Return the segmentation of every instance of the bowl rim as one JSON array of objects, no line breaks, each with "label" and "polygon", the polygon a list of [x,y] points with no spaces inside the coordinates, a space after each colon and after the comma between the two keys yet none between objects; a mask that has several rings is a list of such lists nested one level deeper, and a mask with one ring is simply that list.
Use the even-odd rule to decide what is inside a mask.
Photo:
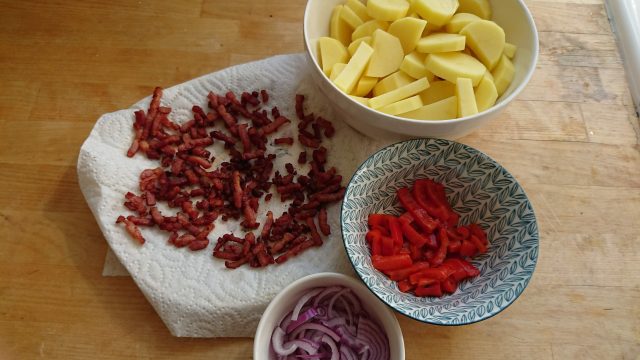
[{"label": "bowl rim", "polygon": [[527,23],[532,31],[533,37],[532,61],[526,72],[522,82],[506,97],[499,103],[483,111],[473,115],[454,119],[430,120],[423,120],[411,119],[383,113],[364,105],[347,95],[335,86],[333,82],[329,80],[320,67],[317,60],[312,54],[310,40],[308,34],[308,22],[310,5],[312,0],[307,0],[303,20],[303,35],[305,51],[312,62],[316,71],[321,73],[323,81],[327,83],[354,105],[372,114],[386,117],[409,124],[421,124],[425,123],[430,124],[449,124],[454,125],[462,122],[479,118],[489,115],[499,113],[521,93],[529,82],[535,71],[539,57],[539,37],[538,30],[531,12],[524,2],[524,0],[515,0],[523,10],[527,19]]},{"label": "bowl rim", "polygon": [[[340,227],[343,240],[343,246],[354,271],[358,276],[366,288],[388,307],[400,314],[411,319],[428,324],[442,326],[461,326],[475,323],[492,318],[511,306],[524,292],[533,278],[537,264],[539,255],[539,231],[536,225],[535,237],[538,253],[533,262],[533,268],[530,276],[520,292],[516,294],[512,300],[504,303],[497,311],[487,316],[480,316],[468,321],[457,323],[446,323],[429,320],[428,317],[423,319],[411,315],[399,310],[390,304],[379,294],[374,291],[365,281],[363,277],[357,269],[352,258],[349,253],[345,239],[345,224],[344,220],[345,204],[344,198],[341,205],[340,220]],[[360,172],[365,164],[372,158],[382,152],[405,143],[417,141],[421,142],[430,140],[445,141],[449,143],[449,146],[459,144],[468,151],[476,153],[485,157],[507,173],[513,180],[524,194],[527,202],[531,205],[531,211],[533,214],[535,223],[537,224],[537,218],[535,215],[535,211],[524,189],[514,176],[505,168],[492,158],[483,152],[468,145],[452,140],[437,138],[430,138],[426,137],[399,141],[386,146],[376,151],[360,164],[347,184],[345,194],[345,199],[356,175]]]},{"label": "bowl rim", "polygon": [[[291,291],[296,289],[306,283],[318,279],[325,279],[343,281],[351,288],[360,288],[365,293],[364,289],[370,290],[367,286],[357,279],[353,277],[341,273],[331,272],[321,272],[304,276],[284,287],[269,303],[269,304],[262,314],[254,335],[253,348],[253,356],[255,357],[258,352],[265,349],[258,349],[258,343],[257,339],[269,335],[270,339],[270,333],[273,329],[267,329],[265,321],[265,314],[272,312],[278,303],[288,296]],[[383,306],[379,308],[383,313],[376,312],[376,316],[380,318],[387,317],[389,321],[393,331],[397,334],[400,354],[399,359],[405,360],[406,353],[403,333],[398,321],[393,311]],[[378,298],[370,295],[368,299],[364,299],[360,296],[358,296],[362,302],[368,301],[374,304],[379,304]],[[390,336],[384,327],[384,324],[380,324],[387,334],[388,339]],[[383,322],[379,319],[379,323]]]}]

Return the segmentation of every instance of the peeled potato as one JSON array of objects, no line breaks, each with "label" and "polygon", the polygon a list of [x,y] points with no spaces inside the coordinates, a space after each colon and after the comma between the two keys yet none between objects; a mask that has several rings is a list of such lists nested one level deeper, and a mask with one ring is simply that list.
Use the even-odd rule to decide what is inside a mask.
[{"label": "peeled potato", "polygon": [[480,21],[471,22],[460,31],[460,34],[466,36],[468,46],[478,58],[489,70],[493,69],[500,59],[503,53],[505,44],[505,34],[503,29],[494,22],[486,20],[478,20]]},{"label": "peeled potato", "polygon": [[350,7],[346,6],[344,6],[341,11],[341,19],[345,21],[346,23],[350,25],[350,27],[355,29],[355,28],[364,23],[364,22]]},{"label": "peeled potato", "polygon": [[396,71],[400,66],[404,57],[404,52],[400,40],[396,37],[383,30],[379,29],[372,34],[372,45],[374,52],[370,60],[367,68],[365,74],[371,77],[384,77]]},{"label": "peeled potato", "polygon": [[368,15],[377,20],[384,21],[394,21],[403,17],[407,14],[410,4],[405,0],[367,0],[367,11]]},{"label": "peeled potato", "polygon": [[440,120],[455,119],[457,116],[457,107],[458,101],[456,95],[448,98],[441,100],[431,104],[425,105],[413,111],[401,114],[399,116],[413,119],[424,120]]},{"label": "peeled potato", "polygon": [[463,117],[470,116],[478,113],[477,105],[473,87],[471,79],[467,78],[458,78],[456,82],[456,95],[458,99],[458,116]]},{"label": "peeled potato", "polygon": [[387,22],[375,20],[371,20],[364,23],[356,28],[351,35],[351,40],[354,41],[359,38],[368,36],[372,35],[374,31],[378,29],[387,30],[389,25]]},{"label": "peeled potato", "polygon": [[345,63],[349,60],[349,55],[344,45],[339,41],[333,38],[327,37],[322,37],[318,39],[321,62],[323,71],[326,75],[330,75],[333,66],[337,63]]},{"label": "peeled potato", "polygon": [[372,77],[362,76],[360,80],[358,82],[354,91],[353,95],[358,96],[364,96],[368,95],[377,83],[378,82],[378,78]]},{"label": "peeled potato", "polygon": [[466,39],[463,35],[444,33],[435,33],[419,39],[416,48],[418,52],[425,53],[437,53],[444,52],[461,51],[465,49],[465,43]]},{"label": "peeled potato", "polygon": [[373,98],[369,99],[369,106],[375,109],[378,109],[393,103],[407,98],[418,94],[424,90],[429,87],[429,81],[425,78],[421,78],[411,83],[389,92]]},{"label": "peeled potato", "polygon": [[458,0],[415,0],[413,4],[417,13],[431,25],[433,26],[440,27],[444,26],[452,17],[455,13],[459,5]]},{"label": "peeled potato", "polygon": [[342,10],[344,7],[343,5],[339,5],[334,8],[331,18],[330,23],[330,37],[331,37],[339,41],[345,46],[349,45],[351,38],[351,27],[342,19],[341,14]]},{"label": "peeled potato", "polygon": [[471,13],[476,15],[484,19],[491,19],[491,7],[488,0],[459,0],[459,5],[458,12]]},{"label": "peeled potato", "polygon": [[378,96],[408,84],[414,81],[413,78],[402,71],[398,71],[381,80],[377,83],[373,89],[373,96]]},{"label": "peeled potato", "polygon": [[436,53],[427,55],[425,63],[426,68],[435,75],[452,83],[456,83],[458,77],[471,78],[474,87],[478,85],[486,71],[486,67],[479,61],[473,57],[461,52],[451,52],[449,53]]},{"label": "peeled potato", "polygon": [[361,42],[355,53],[351,58],[344,69],[334,81],[334,84],[345,93],[350,94],[355,87],[365,70],[370,59],[374,52],[373,48],[364,42]]},{"label": "peeled potato", "polygon": [[503,94],[509,86],[513,79],[515,74],[515,68],[513,64],[507,57],[503,55],[498,63],[491,73],[492,73],[494,80],[495,85],[499,96]]},{"label": "peeled potato", "polygon": [[371,36],[366,36],[357,39],[353,41],[349,45],[347,49],[350,55],[353,56],[353,55],[357,49],[360,43],[361,42],[365,42],[369,45],[371,45],[372,40]]},{"label": "peeled potato", "polygon": [[413,78],[418,79],[424,77],[426,77],[430,82],[433,78],[433,74],[426,68],[425,63],[426,55],[415,51],[405,56],[400,66],[400,69]]},{"label": "peeled potato", "polygon": [[343,71],[347,64],[345,63],[337,63],[335,64],[334,64],[330,73],[330,80],[335,80],[340,74]]},{"label": "peeled potato", "polygon": [[406,99],[396,102],[378,109],[378,111],[391,115],[397,115],[403,113],[409,112],[417,109],[423,106],[420,96],[416,95]]},{"label": "peeled potato", "polygon": [[368,106],[369,98],[356,96],[350,95],[349,97],[362,104],[366,106]]},{"label": "peeled potato", "polygon": [[427,24],[425,20],[410,17],[406,17],[395,21],[390,25],[387,31],[392,35],[397,37],[401,42],[405,54],[412,52],[415,48],[418,41]]},{"label": "peeled potato", "polygon": [[435,81],[430,83],[430,86],[420,94],[423,104],[426,105],[448,98],[455,95],[455,85],[447,81]]},{"label": "peeled potato", "polygon": [[368,14],[367,11],[367,7],[363,3],[358,0],[347,0],[345,6],[349,8],[358,15],[359,18],[364,22],[371,20],[371,18]]},{"label": "peeled potato", "polygon": [[487,72],[475,90],[475,96],[476,100],[477,108],[479,112],[485,111],[495,104],[498,97],[498,93],[494,84]]},{"label": "peeled potato", "polygon": [[516,46],[510,43],[505,43],[504,50],[504,55],[506,55],[509,59],[513,59],[513,58],[515,55],[517,48]]},{"label": "peeled potato", "polygon": [[457,13],[452,17],[450,21],[446,24],[445,29],[448,33],[458,33],[467,25],[472,22],[477,21],[483,19],[476,15],[468,13]]}]

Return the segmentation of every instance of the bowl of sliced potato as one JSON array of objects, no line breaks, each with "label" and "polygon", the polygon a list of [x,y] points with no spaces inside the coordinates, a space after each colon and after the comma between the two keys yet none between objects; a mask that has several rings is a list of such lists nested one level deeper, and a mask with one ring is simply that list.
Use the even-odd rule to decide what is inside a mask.
[{"label": "bowl of sliced potato", "polygon": [[455,139],[470,133],[495,117],[523,90],[535,70],[539,50],[537,30],[530,12],[522,0],[309,0],[305,11],[304,26],[305,48],[311,64],[313,77],[320,88],[343,114],[346,122],[360,132],[376,138],[429,137]]}]

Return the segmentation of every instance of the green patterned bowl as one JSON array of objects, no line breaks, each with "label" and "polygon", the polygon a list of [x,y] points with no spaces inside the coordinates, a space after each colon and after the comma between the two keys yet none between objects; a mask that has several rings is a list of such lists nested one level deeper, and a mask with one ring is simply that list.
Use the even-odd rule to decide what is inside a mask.
[{"label": "green patterned bowl", "polygon": [[[523,189],[509,172],[484,153],[462,144],[442,139],[416,139],[395,144],[378,151],[361,165],[349,183],[342,206],[341,224],[345,248],[354,269],[371,291],[389,306],[404,315],[423,322],[440,325],[462,325],[476,322],[492,317],[510,305],[525,289],[534,271],[537,259],[539,238],[537,224],[533,209]],[[455,293],[438,298],[423,298],[400,292],[394,282],[372,267],[369,249],[365,240],[368,214],[385,212],[399,214],[401,209],[395,195],[398,188],[411,185],[417,178],[430,178],[445,185],[448,198],[455,211],[461,215],[460,224],[477,223],[486,230],[490,244],[488,253],[473,258],[472,263],[482,271],[479,276],[461,283]]]}]

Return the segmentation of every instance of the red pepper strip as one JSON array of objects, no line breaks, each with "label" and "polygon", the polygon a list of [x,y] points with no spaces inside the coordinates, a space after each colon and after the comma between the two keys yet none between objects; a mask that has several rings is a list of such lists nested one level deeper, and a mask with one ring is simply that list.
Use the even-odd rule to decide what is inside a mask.
[{"label": "red pepper strip", "polygon": [[488,245],[486,234],[479,225],[475,224],[469,224],[468,227],[471,233],[481,240],[483,244]]},{"label": "red pepper strip", "polygon": [[448,253],[458,253],[460,250],[462,242],[461,240],[457,239],[454,240],[450,239],[448,247]]},{"label": "red pepper strip", "polygon": [[368,217],[368,224],[370,228],[372,228],[376,226],[379,226],[384,228],[388,228],[387,222],[386,219],[387,215],[383,214],[370,214]]},{"label": "red pepper strip", "polygon": [[435,255],[435,251],[431,250],[426,250],[424,254],[425,258],[428,262],[431,262]]},{"label": "red pepper strip", "polygon": [[470,231],[467,227],[461,226],[457,227],[456,228],[456,232],[460,235],[463,240],[466,239],[468,239],[470,235]]},{"label": "red pepper strip", "polygon": [[372,261],[373,267],[380,271],[400,269],[412,266],[412,262],[410,256],[406,254],[401,255],[383,256],[372,256]]},{"label": "red pepper strip", "polygon": [[450,227],[454,227],[457,226],[459,219],[459,215],[456,213],[452,211],[447,221],[447,225]]},{"label": "red pepper strip", "polygon": [[456,291],[457,287],[457,282],[453,279],[450,276],[449,278],[442,282],[441,283],[441,287],[443,291],[447,293],[452,294]]},{"label": "red pepper strip", "polygon": [[381,236],[381,243],[382,247],[381,248],[383,257],[384,256],[390,256],[394,254],[394,241],[391,237],[385,236]]},{"label": "red pepper strip", "polygon": [[399,220],[395,216],[389,215],[388,214],[387,219],[388,223],[390,232],[391,233],[391,237],[394,241],[394,246],[398,247],[402,247],[403,241],[402,231],[401,228]]},{"label": "red pepper strip", "polygon": [[428,278],[433,279],[437,281],[443,281],[449,277],[449,268],[437,267],[439,268],[428,268],[412,274],[409,277],[410,283],[415,284],[421,278]]},{"label": "red pepper strip", "polygon": [[371,226],[371,230],[375,230],[379,231],[382,235],[386,236],[390,236],[390,232],[389,229],[385,228],[386,227],[378,226],[377,225],[372,227]]},{"label": "red pepper strip", "polygon": [[427,212],[427,211],[420,207],[411,194],[408,188],[405,187],[398,190],[397,195],[403,207],[411,213],[418,225],[428,233],[432,233],[438,226],[437,222],[432,219]]},{"label": "red pepper strip", "polygon": [[371,244],[371,249],[372,255],[377,256],[383,255],[382,254],[382,237],[378,236],[379,237],[374,237]]},{"label": "red pepper strip", "polygon": [[436,280],[431,278],[423,277],[417,280],[416,286],[421,287],[425,287],[434,284],[438,283],[440,282]]},{"label": "red pepper strip", "polygon": [[422,257],[422,255],[421,248],[415,245],[411,244],[409,244],[410,255],[413,261],[417,261],[421,259]]},{"label": "red pepper strip", "polygon": [[480,270],[476,268],[473,264],[465,260],[456,258],[450,258],[452,259],[447,259],[443,265],[445,265],[459,269],[463,269],[468,277],[474,277],[480,274]]},{"label": "red pepper strip", "polygon": [[394,248],[394,255],[402,254],[411,255],[411,253],[409,249],[405,247],[398,247]]},{"label": "red pepper strip", "polygon": [[464,238],[457,230],[457,228],[448,228],[447,231],[448,236],[450,241],[460,241],[464,240]]},{"label": "red pepper strip", "polygon": [[414,222],[414,218],[411,214],[410,212],[404,212],[399,218],[400,221],[403,222],[410,223]]},{"label": "red pepper strip", "polygon": [[383,235],[381,233],[379,230],[375,229],[368,231],[365,236],[365,238],[367,241],[367,242],[371,243],[375,237],[379,237]]},{"label": "red pepper strip", "polygon": [[431,266],[435,267],[441,265],[445,258],[446,258],[448,245],[449,243],[447,233],[445,228],[440,228],[439,233],[439,237],[440,243],[438,248],[434,257],[430,262]]},{"label": "red pepper strip", "polygon": [[477,236],[473,235],[470,236],[470,241],[475,245],[478,250],[479,253],[486,253],[487,251],[487,247],[484,242],[481,241]]},{"label": "red pepper strip", "polygon": [[409,283],[408,280],[404,280],[399,282],[398,283],[398,289],[402,292],[406,293],[410,291],[415,287]]},{"label": "red pepper strip", "polygon": [[442,296],[442,291],[440,285],[440,283],[433,283],[435,284],[425,287],[419,287],[415,289],[415,295],[421,297],[438,297]]},{"label": "red pepper strip", "polygon": [[477,253],[477,249],[473,242],[467,239],[463,241],[460,249],[459,254],[464,257],[472,257]]},{"label": "red pepper strip", "polygon": [[413,245],[420,247],[430,242],[429,239],[423,236],[414,229],[409,223],[405,222],[400,222],[401,224],[402,231],[404,235],[409,241]]},{"label": "red pepper strip", "polygon": [[438,219],[443,222],[446,222],[449,217],[449,208],[441,206],[437,199],[431,196],[430,195],[429,188],[431,181],[426,179],[422,179],[415,182],[413,188],[413,193],[414,197],[420,206],[426,210],[429,214],[431,216]]},{"label": "red pepper strip", "polygon": [[407,268],[395,270],[385,271],[385,273],[391,280],[396,281],[400,281],[408,279],[411,274],[424,270],[429,268],[429,264],[425,262],[418,262]]}]

